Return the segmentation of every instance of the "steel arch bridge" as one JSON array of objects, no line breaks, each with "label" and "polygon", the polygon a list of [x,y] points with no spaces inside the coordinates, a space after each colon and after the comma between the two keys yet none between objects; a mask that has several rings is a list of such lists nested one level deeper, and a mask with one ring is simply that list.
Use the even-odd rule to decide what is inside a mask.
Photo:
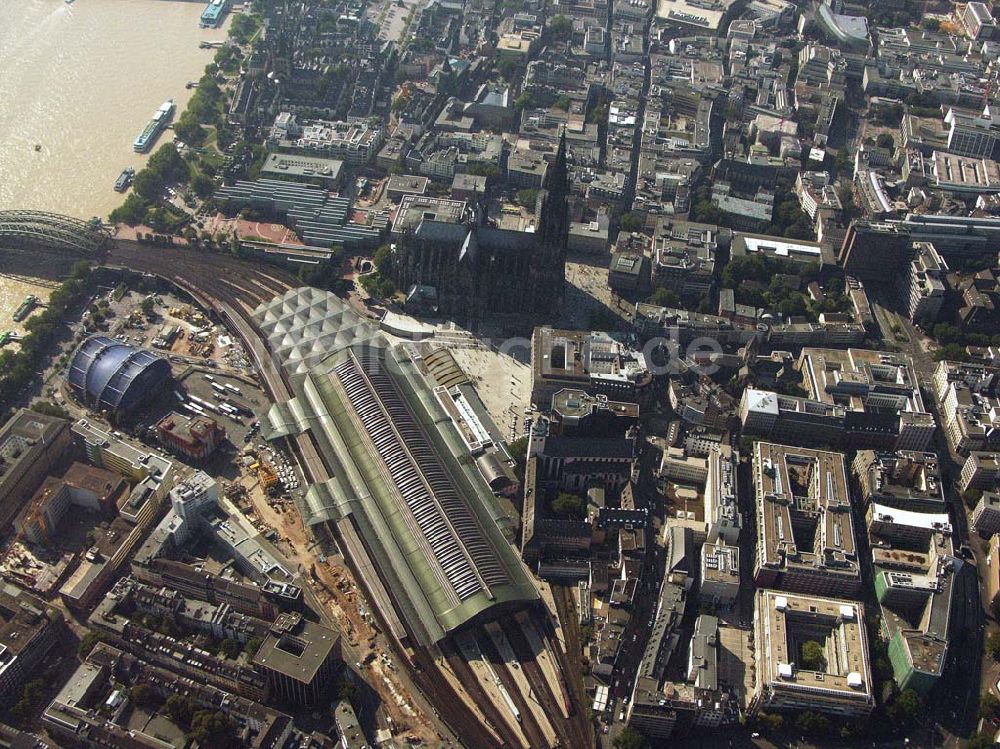
[{"label": "steel arch bridge", "polygon": [[110,246],[112,239],[110,231],[97,219],[85,220],[40,211],[22,210],[0,211],[0,247],[5,241],[23,245],[43,246],[50,249],[65,250],[84,256],[94,256]]}]

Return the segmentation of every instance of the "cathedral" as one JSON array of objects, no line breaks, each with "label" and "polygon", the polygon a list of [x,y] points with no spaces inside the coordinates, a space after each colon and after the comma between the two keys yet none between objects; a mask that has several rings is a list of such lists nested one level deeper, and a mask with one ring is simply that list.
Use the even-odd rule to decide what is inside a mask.
[{"label": "cathedral", "polygon": [[536,232],[528,232],[499,229],[480,225],[424,220],[397,243],[392,262],[393,279],[399,289],[409,292],[417,291],[432,299],[437,314],[462,320],[479,320],[494,314],[548,314],[556,311],[562,302],[569,223],[567,200],[569,190],[565,138],[563,134],[554,162],[549,169]]}]

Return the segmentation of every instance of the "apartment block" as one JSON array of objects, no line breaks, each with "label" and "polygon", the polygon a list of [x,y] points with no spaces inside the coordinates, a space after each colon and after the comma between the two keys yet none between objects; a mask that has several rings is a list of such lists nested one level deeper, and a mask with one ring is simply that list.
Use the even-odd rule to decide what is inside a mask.
[{"label": "apartment block", "polygon": [[1000,484],[1000,454],[989,452],[973,451],[967,457],[962,470],[959,485],[961,492],[970,489],[989,490]]},{"label": "apartment block", "polygon": [[984,537],[988,538],[1000,532],[1000,494],[992,491],[984,492],[973,511],[972,524],[977,533]]},{"label": "apartment block", "polygon": [[914,246],[914,254],[906,270],[898,276],[897,287],[900,299],[911,320],[915,322],[932,322],[937,319],[944,301],[947,287],[946,277],[948,270],[948,266],[930,242],[916,242]]}]

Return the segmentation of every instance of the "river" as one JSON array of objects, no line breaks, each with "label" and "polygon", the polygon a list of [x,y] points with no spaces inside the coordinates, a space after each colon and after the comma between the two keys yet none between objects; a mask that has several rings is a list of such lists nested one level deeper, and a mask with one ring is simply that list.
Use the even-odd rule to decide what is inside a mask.
[{"label": "river", "polygon": [[[113,190],[114,181],[126,165],[139,169],[149,156],[134,153],[131,143],[165,99],[173,99],[181,112],[194,91],[185,88],[186,82],[199,79],[215,51],[199,48],[199,42],[225,39],[225,29],[200,29],[198,22],[204,3],[166,0],[76,0],[71,5],[61,0],[0,0],[0,210],[18,208],[44,210],[84,218],[105,217],[124,197]],[[16,258],[10,257],[0,264],[0,331],[21,327],[11,324],[11,314],[29,292],[47,298],[48,284],[31,284],[31,268],[21,268]],[[164,132],[157,144],[171,140],[171,131]]]}]

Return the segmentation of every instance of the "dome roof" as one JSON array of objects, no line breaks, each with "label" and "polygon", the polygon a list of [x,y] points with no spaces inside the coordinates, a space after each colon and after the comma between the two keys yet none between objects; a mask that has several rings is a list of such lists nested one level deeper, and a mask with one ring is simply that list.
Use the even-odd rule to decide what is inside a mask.
[{"label": "dome roof", "polygon": [[170,375],[170,368],[167,360],[150,351],[136,348],[104,336],[92,336],[84,341],[74,353],[68,376],[69,384],[77,398],[87,405],[98,410],[130,411],[137,405],[145,393],[156,391]]}]

